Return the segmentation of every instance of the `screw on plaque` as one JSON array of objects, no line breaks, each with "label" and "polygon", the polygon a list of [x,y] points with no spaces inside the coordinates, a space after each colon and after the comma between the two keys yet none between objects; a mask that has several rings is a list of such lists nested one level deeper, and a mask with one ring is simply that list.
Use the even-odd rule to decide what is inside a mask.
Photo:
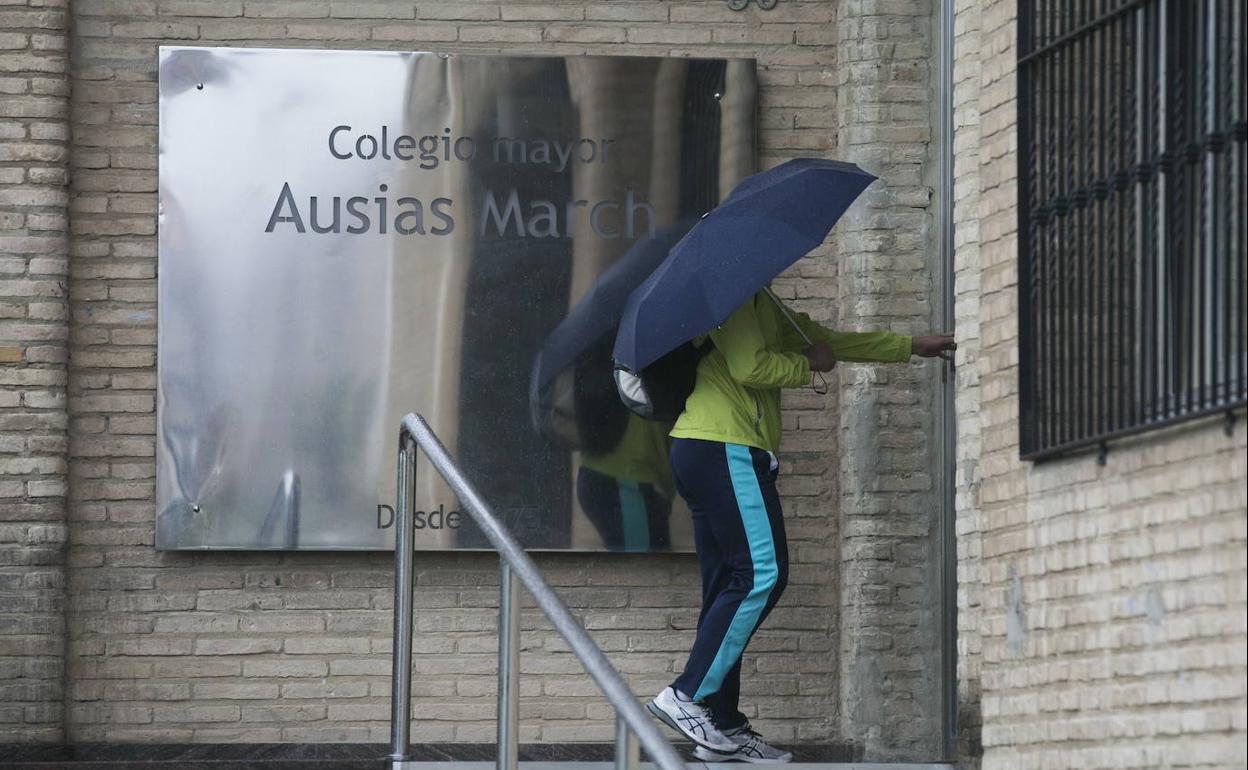
[{"label": "screw on plaque", "polygon": [[202,90],[204,89],[204,85],[201,81],[200,83],[197,83],[196,88],[198,90]]},{"label": "screw on plaque", "polygon": [[200,513],[201,511],[201,506],[198,504],[193,504],[190,506],[193,513]]}]

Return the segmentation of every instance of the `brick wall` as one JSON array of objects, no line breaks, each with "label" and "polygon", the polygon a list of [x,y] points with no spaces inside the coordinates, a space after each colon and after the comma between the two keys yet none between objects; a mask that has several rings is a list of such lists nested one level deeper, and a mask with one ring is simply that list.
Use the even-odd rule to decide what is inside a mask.
[{"label": "brick wall", "polygon": [[63,614],[66,474],[66,422],[65,409],[67,316],[66,275],[68,266],[67,197],[68,114],[66,6],[65,0],[11,0],[0,4],[0,743],[15,740],[60,740],[65,627]]},{"label": "brick wall", "polygon": [[[770,11],[731,12],[724,2],[358,2],[310,0],[79,0],[72,5],[72,221],[70,418],[69,681],[67,739],[78,741],[383,741],[387,739],[391,571],[388,554],[159,553],[153,550],[156,140],[156,47],[161,44],[422,49],[468,52],[756,57],[761,86],[760,153],[764,166],[794,155],[832,153],[838,142],[837,98],[853,86],[839,76],[837,3],[785,1]],[[777,741],[863,740],[854,727],[842,727],[838,678],[841,559],[836,509],[842,498],[836,466],[839,427],[835,398],[796,394],[785,403],[784,489],[794,565],[788,593],[746,658],[745,698],[758,725]],[[492,740],[497,562],[482,554],[426,554],[418,559],[415,739]],[[692,556],[603,558],[545,554],[538,561],[638,693],[658,691],[682,662],[696,619],[698,573]],[[896,186],[873,197],[872,211],[903,227],[920,226],[927,197],[922,168],[926,139],[921,92],[926,43],[906,44],[926,10],[895,12],[878,3],[840,41],[891,35],[889,44],[856,46],[853,62],[867,71],[894,57],[885,74],[904,80],[904,96],[863,103],[881,133],[863,159],[897,177]],[[523,615],[521,740],[606,740],[612,736],[612,714],[556,636],[532,609]],[[802,309],[833,319],[838,264],[828,250],[802,263],[783,289]],[[900,307],[883,306],[841,320],[911,330],[927,310],[919,306],[926,284],[915,283]],[[921,260],[922,237],[905,237],[876,249],[884,260]],[[913,399],[881,412],[910,443],[926,423],[902,421]],[[885,398],[925,386],[901,368],[891,371]],[[867,538],[904,559],[915,533],[898,540]],[[895,490],[888,505],[909,505],[924,489]],[[886,588],[912,607],[918,600],[908,584]],[[904,119],[907,130],[890,134],[882,124]],[[898,462],[922,462],[912,446]],[[853,558],[878,559],[855,546]],[[855,379],[854,396],[872,391]]]},{"label": "brick wall", "polygon": [[[864,746],[869,759],[930,759],[941,755],[940,558],[936,549],[940,510],[934,482],[935,441],[933,411],[939,386],[935,363],[884,366],[846,365],[839,368],[839,551],[842,562],[840,688],[845,732]],[[862,330],[885,328],[910,335],[932,332],[932,269],[937,251],[932,240],[931,87],[931,3],[865,0],[837,3],[837,59],[839,155],[881,176],[837,228],[837,320],[842,328]]]},{"label": "brick wall", "polygon": [[[978,221],[963,223],[958,248],[960,358],[978,371],[960,374],[959,419],[978,426],[959,451],[960,691],[965,719],[961,747],[967,765],[975,765],[982,738],[982,767],[1045,770],[1164,767],[1225,768],[1246,766],[1245,639],[1246,448],[1243,418],[1228,438],[1219,422],[1198,422],[1116,443],[1102,468],[1090,454],[1033,464],[1018,461],[1018,378],[1015,27],[1016,2],[959,2],[958,82],[959,212]],[[978,326],[961,324],[978,314]]]}]

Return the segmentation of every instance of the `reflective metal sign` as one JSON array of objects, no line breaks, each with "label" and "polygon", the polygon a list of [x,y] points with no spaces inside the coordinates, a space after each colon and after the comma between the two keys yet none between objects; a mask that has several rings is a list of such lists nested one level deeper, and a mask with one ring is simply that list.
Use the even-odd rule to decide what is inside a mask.
[{"label": "reflective metal sign", "polygon": [[[526,547],[547,549],[690,550],[689,513],[672,500],[664,427],[627,417],[612,397],[608,346],[579,323],[602,323],[599,288],[653,258],[754,167],[756,85],[752,61],[590,57],[496,57],[403,53],[166,47],[160,53],[160,223],[157,547],[165,549],[390,549],[397,423],[407,411],[421,411]],[[419,465],[416,496],[418,548],[479,548],[485,543],[433,472]]]}]

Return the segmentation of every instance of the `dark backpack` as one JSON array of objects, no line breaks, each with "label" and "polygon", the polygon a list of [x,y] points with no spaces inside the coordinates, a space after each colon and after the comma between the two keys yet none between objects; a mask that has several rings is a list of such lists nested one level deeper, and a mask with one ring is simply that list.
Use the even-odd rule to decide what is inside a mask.
[{"label": "dark backpack", "polygon": [[646,419],[670,423],[674,423],[684,409],[686,402],[696,383],[697,369],[700,362],[713,348],[713,343],[708,339],[697,347],[691,342],[684,343],[643,369],[640,373],[633,372],[617,364],[615,368],[615,383],[619,398],[630,411]]}]

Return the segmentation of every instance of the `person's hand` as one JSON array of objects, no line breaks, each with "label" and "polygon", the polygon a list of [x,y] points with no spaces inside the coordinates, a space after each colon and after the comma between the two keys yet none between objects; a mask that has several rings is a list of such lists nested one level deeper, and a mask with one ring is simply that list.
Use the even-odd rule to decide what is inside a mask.
[{"label": "person's hand", "polygon": [[826,372],[832,370],[836,364],[836,358],[830,346],[821,342],[810,346],[803,352],[810,364],[810,369],[814,372]]},{"label": "person's hand", "polygon": [[952,334],[936,334],[938,335],[917,336],[912,338],[912,354],[927,358],[938,357],[948,361],[953,361],[952,351],[956,351],[956,345]]}]

